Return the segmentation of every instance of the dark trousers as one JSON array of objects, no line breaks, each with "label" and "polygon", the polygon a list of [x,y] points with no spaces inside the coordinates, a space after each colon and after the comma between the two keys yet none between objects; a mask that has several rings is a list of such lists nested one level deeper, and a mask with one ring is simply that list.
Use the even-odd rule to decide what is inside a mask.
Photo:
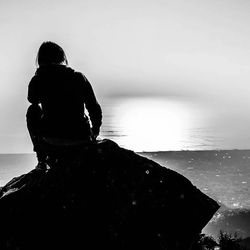
[{"label": "dark trousers", "polygon": [[43,113],[41,107],[38,105],[33,104],[31,105],[30,105],[27,111],[26,118],[27,126],[33,145],[33,149],[37,154],[38,161],[41,161],[45,160],[46,157],[46,153],[43,151],[41,146],[40,145],[40,139],[43,134],[42,133],[42,117]]},{"label": "dark trousers", "polygon": [[56,121],[51,121],[49,126],[44,121],[43,116],[43,112],[41,108],[38,104],[31,104],[28,109],[26,115],[27,127],[34,147],[33,149],[37,154],[37,159],[43,161],[46,157],[46,155],[43,143],[42,142],[42,137],[49,137],[62,138],[72,140],[78,140],[91,141],[91,129],[87,118],[84,117],[80,120],[76,121],[72,121],[66,125],[64,124],[57,125]]}]

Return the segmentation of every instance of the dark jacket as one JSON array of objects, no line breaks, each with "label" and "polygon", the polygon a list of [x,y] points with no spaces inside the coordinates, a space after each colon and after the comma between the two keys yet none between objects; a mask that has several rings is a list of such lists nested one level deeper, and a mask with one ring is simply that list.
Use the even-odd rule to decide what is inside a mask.
[{"label": "dark jacket", "polygon": [[89,133],[89,127],[88,120],[85,113],[85,108],[86,106],[92,126],[92,130],[94,134],[98,135],[102,120],[102,113],[101,108],[97,101],[93,90],[90,83],[84,75],[64,65],[53,65],[49,66],[43,66],[38,68],[28,87],[28,101],[33,104],[41,104],[43,115],[42,119],[47,132],[61,136],[67,137],[69,136],[78,137],[83,134]]}]

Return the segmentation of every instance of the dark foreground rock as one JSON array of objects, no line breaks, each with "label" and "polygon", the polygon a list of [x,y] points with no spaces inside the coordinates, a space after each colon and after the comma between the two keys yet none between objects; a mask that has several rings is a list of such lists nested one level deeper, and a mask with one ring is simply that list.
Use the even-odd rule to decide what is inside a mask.
[{"label": "dark foreground rock", "polygon": [[119,147],[113,141],[105,140],[97,144],[87,147],[79,147],[61,150],[61,154],[54,153],[55,158],[50,163],[51,169],[47,171],[35,169],[28,173],[14,179],[0,189],[0,213],[1,217],[0,236],[0,249],[38,250],[43,249],[89,249],[130,250],[187,249],[208,222],[219,207],[217,203],[194,187],[191,182],[181,175],[133,152]]}]

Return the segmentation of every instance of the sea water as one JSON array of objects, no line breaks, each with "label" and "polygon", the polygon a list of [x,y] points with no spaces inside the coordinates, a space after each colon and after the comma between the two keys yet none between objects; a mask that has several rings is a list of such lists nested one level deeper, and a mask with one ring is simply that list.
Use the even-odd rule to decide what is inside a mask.
[{"label": "sea water", "polygon": [[250,135],[249,131],[250,123],[250,119],[242,109],[236,105],[233,109],[226,104],[216,103],[206,101],[183,98],[171,97],[161,97],[156,98],[148,97],[132,98],[110,98],[104,101],[102,105],[104,114],[104,120],[102,128],[101,136],[115,140],[120,145],[139,152],[144,151],[163,151],[184,150],[245,149],[250,149]]}]

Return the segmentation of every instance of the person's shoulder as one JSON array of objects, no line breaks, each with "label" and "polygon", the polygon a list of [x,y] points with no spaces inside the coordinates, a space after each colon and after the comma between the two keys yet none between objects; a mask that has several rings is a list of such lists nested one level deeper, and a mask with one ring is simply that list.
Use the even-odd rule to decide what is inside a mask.
[{"label": "person's shoulder", "polygon": [[32,78],[31,79],[30,83],[32,83],[39,82],[41,78],[43,72],[43,68],[39,67],[38,67],[35,72]]},{"label": "person's shoulder", "polygon": [[74,74],[77,79],[81,81],[88,82],[88,80],[86,76],[84,76],[86,75],[79,71],[74,71]]},{"label": "person's shoulder", "polygon": [[38,82],[39,78],[37,74],[35,73],[32,77],[29,84],[33,84],[32,85],[37,82]]}]

